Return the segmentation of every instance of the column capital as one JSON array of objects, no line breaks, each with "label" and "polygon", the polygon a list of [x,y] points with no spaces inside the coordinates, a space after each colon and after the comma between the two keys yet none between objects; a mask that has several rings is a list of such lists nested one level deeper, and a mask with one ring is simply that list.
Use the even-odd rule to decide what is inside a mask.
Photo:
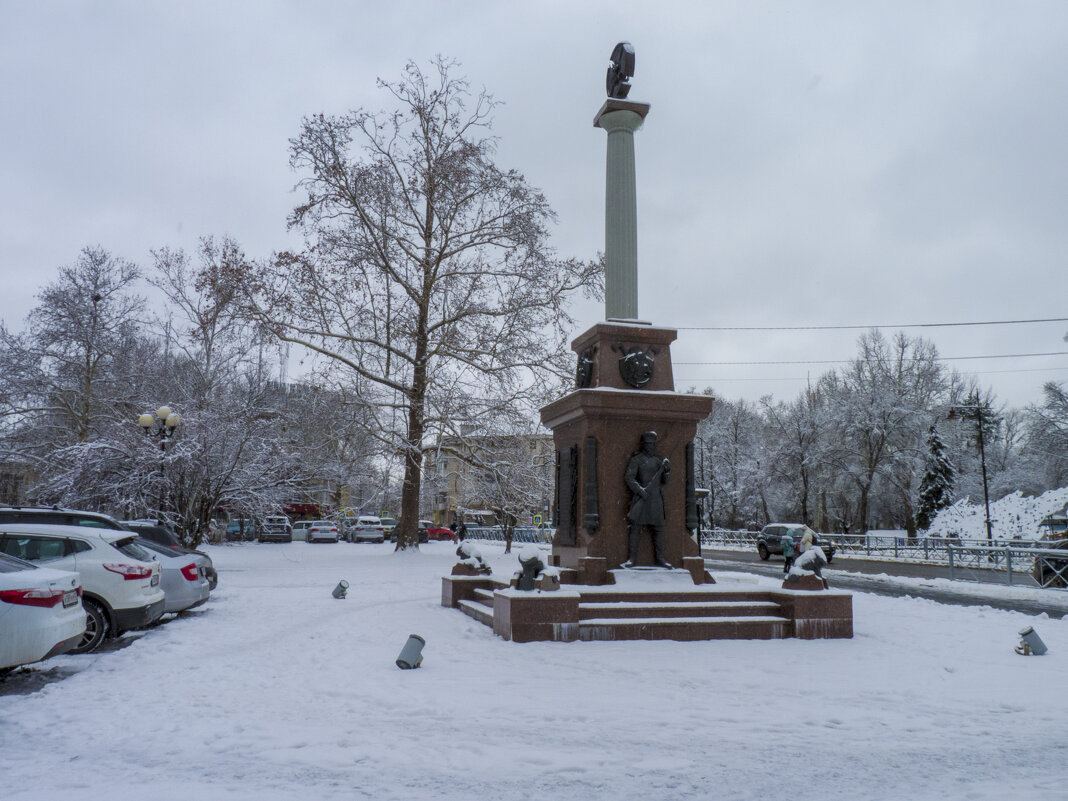
[{"label": "column capital", "polygon": [[652,107],[648,104],[612,98],[608,98],[596,114],[593,123],[594,127],[607,127],[601,124],[601,118],[606,115],[616,111],[628,111],[638,115],[639,119],[638,124],[633,126],[634,129],[638,128]]}]

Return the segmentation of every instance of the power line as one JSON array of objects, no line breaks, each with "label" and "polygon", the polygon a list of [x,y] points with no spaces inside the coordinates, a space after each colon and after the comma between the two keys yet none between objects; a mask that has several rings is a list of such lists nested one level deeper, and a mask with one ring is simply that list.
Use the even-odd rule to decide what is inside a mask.
[{"label": "power line", "polygon": [[750,327],[732,326],[686,327],[677,327],[677,330],[698,331],[790,331],[813,330],[864,330],[890,328],[924,328],[1011,325],[1057,322],[1068,322],[1068,318],[1042,318],[1036,319],[961,322],[920,323],[889,325],[833,325],[787,326],[776,327],[770,326],[754,326]]},{"label": "power line", "polygon": [[[738,378],[676,378],[675,381],[680,384],[688,382],[701,383],[746,382],[791,381],[802,381],[811,380],[811,376],[797,376],[795,377],[772,377]],[[1068,371],[1068,367],[1054,367],[1052,368],[1032,368],[986,371],[969,371],[969,374],[980,375],[1011,373]]]},{"label": "power line", "polygon": [[[678,365],[729,366],[760,365],[796,365],[807,364],[818,365],[851,363],[857,359],[845,359],[843,360],[788,360],[754,361],[707,361],[695,362],[685,361],[673,362]],[[947,357],[935,357],[934,361],[982,360],[988,359],[1038,357],[1068,355],[1068,351],[1057,352],[987,355]],[[905,358],[892,360],[910,363],[921,361],[926,361],[926,359]]]}]

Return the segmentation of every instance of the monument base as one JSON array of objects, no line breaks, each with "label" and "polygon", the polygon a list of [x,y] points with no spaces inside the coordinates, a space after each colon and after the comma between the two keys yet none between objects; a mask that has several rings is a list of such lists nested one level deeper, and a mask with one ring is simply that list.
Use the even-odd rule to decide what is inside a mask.
[{"label": "monument base", "polygon": [[[631,558],[629,513],[636,493],[625,478],[630,459],[641,447],[641,438],[647,431],[656,433],[655,455],[668,461],[651,492],[663,495],[663,559],[679,567],[685,558],[701,556],[691,533],[698,523],[694,487],[693,443],[698,423],[712,411],[712,397],[674,392],[669,344],[677,337],[675,329],[623,323],[599,323],[571,342],[579,361],[576,390],[541,410],[542,422],[552,430],[556,455],[556,530],[551,564],[580,571],[580,561],[588,557],[604,558],[610,571]],[[639,533],[636,565],[654,565],[653,530],[646,525]]]},{"label": "monument base", "polygon": [[722,585],[693,585],[687,570],[611,570],[613,582],[599,586],[565,585],[557,591],[518,591],[497,579],[443,576],[442,605],[460,610],[488,626],[500,637],[516,642],[547,641],[665,639],[688,641],[714,639],[849,638],[853,636],[852,595],[841,591],[769,590],[740,590]]}]

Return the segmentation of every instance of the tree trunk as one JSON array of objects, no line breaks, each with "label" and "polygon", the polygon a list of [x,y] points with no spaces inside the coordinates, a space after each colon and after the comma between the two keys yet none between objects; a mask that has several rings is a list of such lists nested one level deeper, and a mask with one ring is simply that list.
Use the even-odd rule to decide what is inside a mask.
[{"label": "tree trunk", "polygon": [[422,443],[425,432],[425,399],[427,388],[427,371],[425,359],[426,340],[422,337],[418,343],[410,401],[405,454],[405,470],[402,488],[400,518],[396,531],[396,550],[418,548],[419,542],[418,530],[419,510],[421,491]]}]

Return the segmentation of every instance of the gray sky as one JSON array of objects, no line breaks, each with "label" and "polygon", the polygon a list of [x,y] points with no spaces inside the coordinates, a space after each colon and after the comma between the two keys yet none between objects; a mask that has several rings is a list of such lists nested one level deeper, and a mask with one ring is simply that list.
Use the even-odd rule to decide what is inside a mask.
[{"label": "gray sky", "polygon": [[[0,317],[17,328],[42,285],[85,246],[98,244],[147,268],[152,247],[193,247],[200,234],[233,235],[254,258],[293,244],[284,220],[296,200],[286,147],[304,115],[386,105],[374,78],[396,79],[408,57],[425,64],[437,52],[459,60],[469,78],[504,102],[496,116],[500,165],[518,169],[546,193],[560,217],[554,242],[560,254],[591,258],[603,245],[605,134],[591,123],[604,98],[604,71],[615,42],[632,41],[638,58],[631,99],[653,104],[636,142],[639,215],[639,309],[641,318],[674,327],[876,325],[1068,317],[1068,158],[1068,5],[1060,2],[586,2],[61,2],[0,0],[0,277]],[[722,332],[681,330],[674,362],[845,360],[855,355],[858,331]],[[906,330],[931,339],[946,358],[1068,351],[1065,323]],[[727,366],[676,364],[678,387],[711,385],[722,398],[790,397],[832,364]],[[1012,406],[1038,401],[1044,380],[1068,381],[1068,356],[955,361]],[[576,334],[603,316],[603,306],[584,305]]]}]

